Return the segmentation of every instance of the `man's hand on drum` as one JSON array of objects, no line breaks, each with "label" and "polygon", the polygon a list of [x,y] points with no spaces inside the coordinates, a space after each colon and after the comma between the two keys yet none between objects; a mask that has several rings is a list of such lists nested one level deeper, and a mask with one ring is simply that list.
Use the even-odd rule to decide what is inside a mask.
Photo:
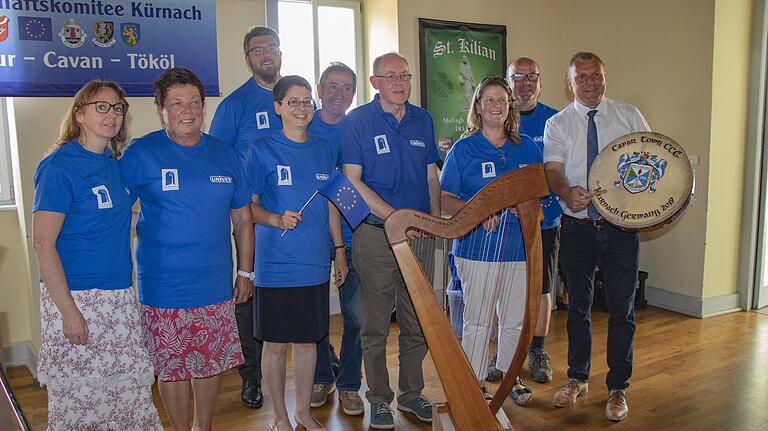
[{"label": "man's hand on drum", "polygon": [[591,200],[592,194],[585,189],[579,186],[573,186],[563,198],[568,206],[572,211],[577,212],[585,210]]}]

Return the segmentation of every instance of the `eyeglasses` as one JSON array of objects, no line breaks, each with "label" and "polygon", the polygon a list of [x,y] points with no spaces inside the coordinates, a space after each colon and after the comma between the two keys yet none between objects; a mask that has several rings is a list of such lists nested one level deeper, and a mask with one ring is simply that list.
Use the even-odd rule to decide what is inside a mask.
[{"label": "eyeglasses", "polygon": [[111,108],[116,114],[121,116],[126,114],[128,110],[128,104],[122,103],[111,104],[105,101],[94,101],[89,103],[85,104],[82,106],[93,105],[97,113],[103,114],[107,114]]},{"label": "eyeglasses", "polygon": [[514,73],[509,77],[515,82],[522,82],[527,79],[529,82],[534,83],[538,81],[541,74],[537,73]]},{"label": "eyeglasses", "polygon": [[265,52],[271,54],[275,53],[279,51],[279,46],[276,44],[271,44],[263,47],[259,46],[251,48],[247,51],[247,55],[253,53],[259,56],[264,54]]},{"label": "eyeglasses", "polygon": [[278,100],[278,102],[282,104],[284,102],[290,107],[298,107],[302,105],[308,108],[312,108],[314,105],[314,100],[310,99],[306,99],[302,100],[298,99],[291,99],[287,100]]},{"label": "eyeglasses", "polygon": [[406,82],[410,81],[413,75],[410,73],[404,73],[397,75],[398,74],[378,75],[372,75],[375,77],[383,79],[390,83],[396,82],[397,81],[401,81]]}]

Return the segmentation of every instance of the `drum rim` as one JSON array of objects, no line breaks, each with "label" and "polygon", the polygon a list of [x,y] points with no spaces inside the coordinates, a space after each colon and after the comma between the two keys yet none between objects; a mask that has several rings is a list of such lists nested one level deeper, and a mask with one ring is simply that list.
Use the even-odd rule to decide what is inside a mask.
[{"label": "drum rim", "polygon": [[[623,225],[613,220],[613,215],[606,216],[598,201],[598,196],[593,196],[590,200],[599,214],[611,224],[619,229],[631,232],[641,232],[654,230],[662,228],[674,222],[687,208],[690,201],[694,185],[693,169],[687,152],[677,141],[666,135],[658,132],[648,131],[638,131],[629,133],[616,138],[609,143],[603,150],[611,147],[615,144],[636,135],[654,135],[672,142],[685,154],[684,160],[688,167],[687,178],[690,185],[686,194],[680,194],[675,198],[685,196],[682,203],[677,208],[662,219],[656,219],[653,223],[637,224],[629,226]],[[592,169],[587,174],[587,187],[591,190],[590,176]],[[600,156],[601,151],[597,155]]]}]

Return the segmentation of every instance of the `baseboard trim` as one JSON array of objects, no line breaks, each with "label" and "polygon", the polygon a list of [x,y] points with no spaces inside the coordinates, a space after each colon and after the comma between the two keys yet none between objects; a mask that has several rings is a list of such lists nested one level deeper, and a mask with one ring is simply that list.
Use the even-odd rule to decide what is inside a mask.
[{"label": "baseboard trim", "polygon": [[23,365],[27,367],[32,376],[36,378],[37,374],[37,359],[32,346],[30,342],[26,341],[23,342],[15,343],[9,346],[0,348],[0,360],[5,367]]},{"label": "baseboard trim", "polygon": [[743,310],[739,304],[740,297],[738,293],[734,293],[707,298],[698,298],[667,291],[662,289],[647,285],[645,295],[646,299],[650,305],[698,318],[706,318]]}]

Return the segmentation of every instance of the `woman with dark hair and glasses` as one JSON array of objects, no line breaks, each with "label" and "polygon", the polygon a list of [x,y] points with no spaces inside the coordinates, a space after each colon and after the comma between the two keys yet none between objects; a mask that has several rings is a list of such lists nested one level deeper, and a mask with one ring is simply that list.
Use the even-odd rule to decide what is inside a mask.
[{"label": "woman with dark hair and glasses", "polygon": [[[497,367],[503,370],[508,368],[520,336],[526,297],[526,274],[524,245],[519,222],[513,210],[505,210],[482,224],[464,237],[454,241],[452,253],[463,290],[464,303],[462,345],[481,385],[485,376],[494,312],[498,317],[498,348]],[[498,177],[516,169],[542,161],[541,152],[530,137],[518,134],[519,114],[513,106],[513,93],[502,77],[487,77],[476,88],[467,119],[467,130],[449,151],[440,177],[442,211],[451,215],[457,211],[483,187]],[[518,377],[511,396],[518,405],[528,405],[533,394]]]},{"label": "woman with dark hair and glasses", "polygon": [[[256,232],[254,314],[254,336],[263,342],[262,367],[265,383],[272,400],[274,418],[267,430],[293,430],[285,403],[286,356],[288,348],[292,344],[296,404],[295,421],[306,429],[326,429],[309,413],[316,359],[316,343],[328,334],[329,304],[330,252],[328,245],[329,234],[335,244],[342,244],[340,214],[330,202],[314,194],[333,175],[338,153],[323,140],[309,135],[307,129],[313,117],[313,103],[310,83],[298,76],[287,76],[280,79],[273,89],[275,113],[282,119],[282,130],[258,141],[252,146],[246,159],[246,170],[251,188],[253,220],[257,223]],[[344,282],[347,272],[345,250],[341,247],[336,249],[334,278],[337,286]]]},{"label": "woman with dark hair and glasses", "polygon": [[[245,175],[232,146],[201,132],[204,116],[205,97],[202,84],[195,74],[185,68],[173,68],[164,72],[154,83],[155,105],[163,128],[132,141],[121,160],[122,171],[130,190],[140,201],[136,246],[137,280],[145,341],[157,375],[159,391],[174,430],[190,430],[189,397],[194,399],[193,430],[210,430],[222,372],[242,364],[243,357],[235,320],[235,304],[247,301],[251,294],[253,254],[253,224]],[[234,284],[231,245],[233,227],[238,266]]]},{"label": "woman with dark hair and glasses", "polygon": [[121,177],[117,158],[126,145],[128,130],[126,118],[128,107],[125,92],[112,81],[90,81],[77,92],[62,123],[58,139],[38,166],[34,176],[35,190],[32,221],[33,240],[41,277],[41,343],[38,362],[38,381],[48,389],[48,430],[99,429],[127,429],[162,430],[157,411],[152,403],[151,386],[153,379],[150,361],[143,343],[135,293],[132,287],[132,263],[130,253],[131,207],[134,201]]}]

